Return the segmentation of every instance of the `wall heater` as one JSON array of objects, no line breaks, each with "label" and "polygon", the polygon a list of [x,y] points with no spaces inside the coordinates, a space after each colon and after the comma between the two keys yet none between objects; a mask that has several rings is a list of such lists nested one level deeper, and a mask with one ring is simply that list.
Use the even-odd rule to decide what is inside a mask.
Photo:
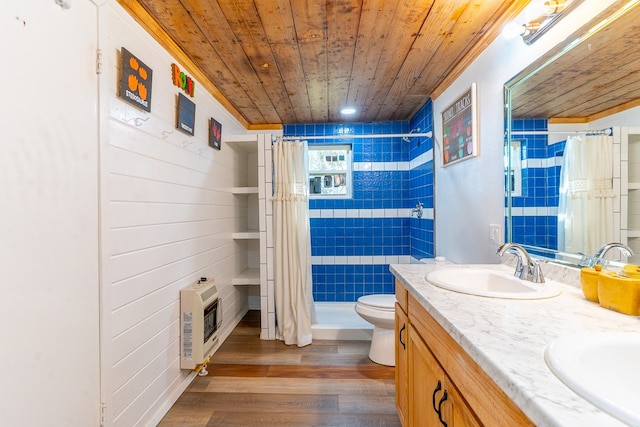
[{"label": "wall heater", "polygon": [[218,341],[218,330],[222,322],[222,312],[221,301],[213,281],[203,277],[196,283],[180,291],[181,316],[181,360],[180,365],[181,369],[194,369],[205,362],[212,353],[214,347]]}]

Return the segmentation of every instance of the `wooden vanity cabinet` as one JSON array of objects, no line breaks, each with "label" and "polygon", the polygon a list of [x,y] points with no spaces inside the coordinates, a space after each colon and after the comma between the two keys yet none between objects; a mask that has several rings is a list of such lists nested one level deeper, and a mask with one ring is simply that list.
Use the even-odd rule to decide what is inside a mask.
[{"label": "wooden vanity cabinet", "polygon": [[407,425],[407,414],[408,398],[407,394],[408,388],[408,357],[407,339],[409,323],[406,314],[396,302],[395,318],[396,338],[395,352],[396,354],[395,378],[396,388],[396,406],[399,417],[403,425]]},{"label": "wooden vanity cabinet", "polygon": [[408,426],[420,426],[477,427],[481,426],[474,413],[468,406],[454,385],[413,326],[410,324],[409,343],[409,370],[412,374],[409,378],[409,394],[411,398],[409,406]]},{"label": "wooden vanity cabinet", "polygon": [[396,281],[396,387],[396,403],[399,416],[404,427],[437,427],[441,426],[452,427],[509,426],[535,426],[521,411],[422,306],[419,302],[412,297],[400,283]]},{"label": "wooden vanity cabinet", "polygon": [[407,426],[408,393],[408,343],[407,339],[409,324],[406,312],[407,308],[407,290],[397,284],[396,289],[395,320],[395,362],[396,406],[399,417],[403,426]]}]

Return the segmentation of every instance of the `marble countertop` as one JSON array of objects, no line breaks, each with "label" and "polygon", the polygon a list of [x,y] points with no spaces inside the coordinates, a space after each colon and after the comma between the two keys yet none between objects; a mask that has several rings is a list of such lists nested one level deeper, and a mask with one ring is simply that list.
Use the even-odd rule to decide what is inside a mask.
[{"label": "marble countertop", "polygon": [[586,401],[562,383],[549,369],[544,360],[544,352],[547,346],[556,339],[573,333],[597,331],[640,332],[640,318],[626,315],[605,309],[585,299],[579,287],[579,270],[547,264],[542,265],[545,278],[561,282],[562,294],[554,298],[538,300],[509,300],[474,296],[450,291],[433,286],[424,279],[428,272],[444,268],[492,268],[512,272],[513,268],[503,264],[477,265],[427,264],[395,264],[390,266],[391,272],[440,324],[504,391],[538,427],[611,426],[622,426],[626,425]]}]

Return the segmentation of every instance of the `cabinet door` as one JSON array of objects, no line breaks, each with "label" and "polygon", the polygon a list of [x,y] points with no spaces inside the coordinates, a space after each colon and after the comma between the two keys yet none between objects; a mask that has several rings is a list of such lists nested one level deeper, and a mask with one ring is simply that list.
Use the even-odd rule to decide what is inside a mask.
[{"label": "cabinet door", "polygon": [[407,426],[407,418],[408,396],[407,392],[408,384],[408,361],[407,357],[408,351],[407,347],[408,343],[407,339],[408,335],[408,319],[406,314],[398,303],[396,303],[395,312],[395,359],[396,363],[395,370],[396,398],[396,406],[400,420],[403,426]]},{"label": "cabinet door", "polygon": [[448,396],[450,403],[451,413],[449,419],[448,427],[481,427],[482,425],[477,418],[471,409],[464,400],[457,389],[453,384],[449,383],[447,386]]},{"label": "cabinet door", "polygon": [[412,325],[410,323],[408,338],[409,388],[408,392],[409,396],[408,413],[409,426],[418,427],[428,426],[433,427],[443,426],[442,420],[448,419],[450,401],[445,397],[446,377],[444,372]]},{"label": "cabinet door", "polygon": [[409,396],[409,425],[416,427],[420,426],[447,427],[481,427],[481,424],[458,390],[450,380],[422,339],[413,328],[409,334],[409,379],[410,383]]}]

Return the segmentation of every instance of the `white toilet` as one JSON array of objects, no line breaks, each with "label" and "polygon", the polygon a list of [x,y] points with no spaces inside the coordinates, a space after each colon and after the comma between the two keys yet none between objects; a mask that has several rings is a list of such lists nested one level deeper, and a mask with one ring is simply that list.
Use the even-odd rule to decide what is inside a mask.
[{"label": "white toilet", "polygon": [[374,325],[374,329],[370,348],[369,357],[373,362],[383,365],[390,366],[395,366],[395,295],[391,294],[375,294],[363,296],[359,298],[355,307],[355,311],[365,320]]}]

